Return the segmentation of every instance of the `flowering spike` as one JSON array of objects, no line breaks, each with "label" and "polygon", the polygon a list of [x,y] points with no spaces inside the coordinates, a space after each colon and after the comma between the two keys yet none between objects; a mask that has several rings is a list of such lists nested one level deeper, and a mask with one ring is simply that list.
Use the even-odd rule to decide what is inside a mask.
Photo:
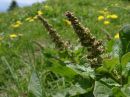
[{"label": "flowering spike", "polygon": [[52,40],[55,44],[58,49],[63,50],[68,48],[67,42],[64,42],[60,36],[56,31],[56,30],[51,27],[53,26],[49,24],[42,16],[38,15],[38,18],[43,24],[49,33],[50,36]]},{"label": "flowering spike", "polygon": [[104,48],[102,44],[102,41],[96,40],[96,38],[91,34],[89,29],[84,27],[78,20],[77,17],[76,17],[70,12],[66,12],[66,15],[68,19],[71,23],[75,31],[75,32],[79,38],[82,46],[87,47],[87,48],[89,55],[87,57],[92,66],[95,66],[101,64],[102,62],[101,54],[104,52]]}]

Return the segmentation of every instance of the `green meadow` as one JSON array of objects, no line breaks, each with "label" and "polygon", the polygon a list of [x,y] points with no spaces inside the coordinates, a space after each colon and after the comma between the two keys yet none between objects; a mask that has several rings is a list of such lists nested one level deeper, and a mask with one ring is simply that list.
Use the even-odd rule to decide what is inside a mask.
[{"label": "green meadow", "polygon": [[[130,0],[46,0],[45,2],[33,4],[32,6],[20,8],[15,9],[4,13],[0,13],[0,97],[130,97],[130,52],[129,54],[130,48],[129,44],[130,42],[130,27],[128,24],[130,23]],[[126,30],[122,30],[124,25],[128,25],[125,29]],[[85,30],[89,28],[89,31]]]}]

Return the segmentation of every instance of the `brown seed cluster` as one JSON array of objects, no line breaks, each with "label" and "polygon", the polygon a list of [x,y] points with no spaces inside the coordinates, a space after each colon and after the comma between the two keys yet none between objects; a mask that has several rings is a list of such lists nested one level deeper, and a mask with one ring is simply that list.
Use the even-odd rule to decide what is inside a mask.
[{"label": "brown seed cluster", "polygon": [[104,48],[102,44],[102,41],[96,40],[96,38],[91,34],[89,29],[84,27],[78,20],[77,17],[74,16],[73,13],[70,12],[66,12],[66,15],[68,19],[71,23],[75,31],[75,32],[79,38],[82,46],[87,47],[88,53],[87,58],[91,64],[93,66],[97,66],[102,63],[102,60],[101,55],[104,51]]},{"label": "brown seed cluster", "polygon": [[53,29],[52,25],[51,25],[46,21],[47,20],[42,17],[42,16],[38,16],[39,20],[42,22],[46,29],[49,33],[50,36],[52,40],[55,44],[57,49],[62,50],[64,50],[68,48],[68,46],[67,42],[64,42],[60,36],[56,31],[57,30]]}]

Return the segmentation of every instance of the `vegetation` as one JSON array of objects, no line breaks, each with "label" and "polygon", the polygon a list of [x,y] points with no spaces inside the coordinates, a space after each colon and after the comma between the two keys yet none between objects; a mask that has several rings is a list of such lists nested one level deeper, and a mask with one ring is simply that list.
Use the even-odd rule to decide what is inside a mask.
[{"label": "vegetation", "polygon": [[18,7],[18,5],[16,1],[14,0],[12,0],[12,1],[8,10],[9,11],[10,11]]},{"label": "vegetation", "polygon": [[6,13],[0,13],[0,24],[1,22],[0,31],[0,96],[3,97],[130,97],[130,63],[129,65],[130,57],[130,49],[129,45],[130,41],[129,37],[130,31],[130,27],[129,23],[130,19],[129,9],[129,1],[119,0],[110,0],[112,1],[104,0],[47,0],[46,2],[34,4],[33,6],[29,7],[15,9]]}]

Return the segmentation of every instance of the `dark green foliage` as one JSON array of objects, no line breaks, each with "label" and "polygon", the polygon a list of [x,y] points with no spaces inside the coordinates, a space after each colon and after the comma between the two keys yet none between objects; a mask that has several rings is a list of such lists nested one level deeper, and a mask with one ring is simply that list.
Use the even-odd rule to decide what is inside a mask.
[{"label": "dark green foliage", "polygon": [[130,24],[126,24],[128,25],[124,25],[119,32],[119,34],[121,42],[121,56],[122,56],[128,52],[130,52]]},{"label": "dark green foliage", "polygon": [[12,0],[12,1],[9,7],[8,11],[15,10],[13,9],[18,8],[18,5],[16,0]]}]

